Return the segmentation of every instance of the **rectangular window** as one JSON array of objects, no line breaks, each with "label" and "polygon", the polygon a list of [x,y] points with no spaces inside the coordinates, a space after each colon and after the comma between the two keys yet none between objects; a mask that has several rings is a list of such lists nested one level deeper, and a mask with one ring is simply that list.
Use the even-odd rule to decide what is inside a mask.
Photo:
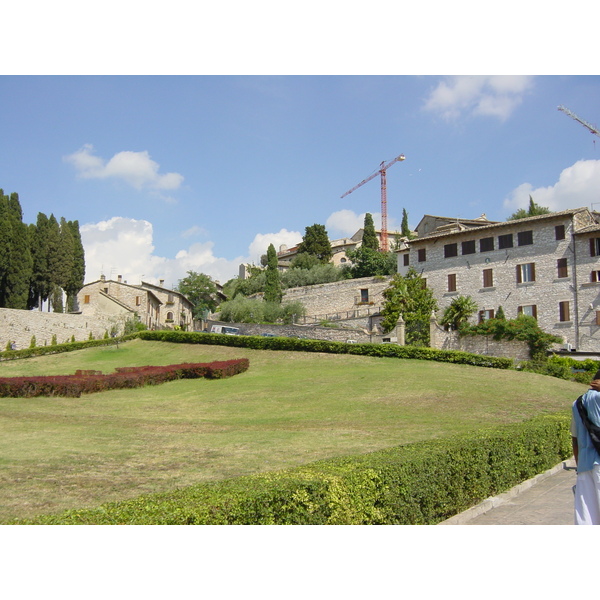
[{"label": "rectangular window", "polygon": [[489,238],[484,238],[480,239],[480,243],[479,244],[480,248],[480,252],[484,252],[493,251],[494,249],[494,238],[492,237],[487,237]]},{"label": "rectangular window", "polygon": [[600,238],[590,238],[590,256],[594,257],[595,256],[599,256],[600,254]]},{"label": "rectangular window", "polygon": [[557,266],[558,278],[561,278],[568,277],[568,271],[567,258],[560,258],[562,259],[557,259]]},{"label": "rectangular window", "polygon": [[565,226],[563,225],[559,225],[555,226],[555,239],[557,240],[561,240],[565,239]]},{"label": "rectangular window", "polygon": [[516,265],[516,273],[517,283],[534,282],[535,280],[535,263],[528,263],[524,264]]},{"label": "rectangular window", "polygon": [[456,290],[456,274],[448,274],[448,292],[455,292]]},{"label": "rectangular window", "polygon": [[493,269],[484,269],[483,272],[483,287],[486,288],[493,287]]},{"label": "rectangular window", "polygon": [[404,266],[409,266],[409,254],[404,254],[403,261]]},{"label": "rectangular window", "polygon": [[591,274],[590,281],[593,282],[600,282],[600,271],[592,271]]},{"label": "rectangular window", "polygon": [[476,247],[475,240],[470,240],[462,242],[461,246],[462,250],[462,255],[474,254],[476,251]]},{"label": "rectangular window", "polygon": [[511,248],[513,247],[513,235],[511,234],[507,234],[505,235],[500,235],[498,238],[498,248],[500,249]]},{"label": "rectangular window", "polygon": [[527,305],[523,306],[519,306],[518,309],[518,313],[530,316],[537,318],[537,306],[535,305]]},{"label": "rectangular window", "polygon": [[369,301],[369,290],[367,289],[362,289],[360,290],[361,298],[361,303],[368,303]]},{"label": "rectangular window", "polygon": [[453,257],[457,256],[457,246],[456,242],[451,244],[446,244],[444,247],[444,257],[446,258]]},{"label": "rectangular window", "polygon": [[486,320],[493,319],[494,317],[494,309],[489,309],[487,310],[483,310],[479,311],[479,321],[480,323]]},{"label": "rectangular window", "polygon": [[140,296],[136,296],[136,306],[140,306],[141,304],[141,298]]},{"label": "rectangular window", "polygon": [[419,249],[418,252],[418,262],[425,262],[426,260],[426,249]]},{"label": "rectangular window", "polygon": [[90,302],[90,295],[85,295],[84,298],[84,304],[89,304]]},{"label": "rectangular window", "polygon": [[596,325],[599,326],[600,326],[600,311],[596,311]]},{"label": "rectangular window", "polygon": [[570,321],[570,314],[569,301],[564,301],[559,303],[559,320],[562,322]]},{"label": "rectangular window", "polygon": [[518,246],[530,245],[533,244],[533,234],[532,230],[527,231],[519,232],[517,235],[518,242]]}]

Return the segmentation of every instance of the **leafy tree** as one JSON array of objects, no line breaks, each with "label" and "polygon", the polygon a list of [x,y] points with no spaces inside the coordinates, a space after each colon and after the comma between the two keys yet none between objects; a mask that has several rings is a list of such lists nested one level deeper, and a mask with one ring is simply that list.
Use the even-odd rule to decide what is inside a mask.
[{"label": "leafy tree", "polygon": [[510,216],[509,216],[507,220],[516,220],[529,217],[547,214],[551,213],[550,209],[546,207],[543,207],[535,203],[531,195],[529,197],[529,204],[528,211],[522,208],[518,210]]},{"label": "leafy tree", "polygon": [[471,316],[476,313],[478,307],[475,301],[469,296],[456,296],[451,302],[449,306],[445,310],[441,322],[441,324],[456,330],[460,328],[462,324],[466,323]]},{"label": "leafy tree", "polygon": [[322,264],[318,261],[310,268],[291,268],[281,274],[281,282],[284,289],[314,285],[339,281],[345,278],[343,270],[330,263],[326,264]]},{"label": "leafy tree", "polygon": [[383,276],[394,275],[397,271],[397,258],[394,252],[380,252],[367,247],[362,246],[354,250],[348,251],[347,255],[352,264],[349,270],[351,278],[356,278],[374,276],[378,275]]},{"label": "leafy tree", "polygon": [[370,213],[366,213],[364,220],[363,234],[362,243],[361,247],[370,249],[375,250],[379,250],[379,241],[377,237],[375,228],[372,216]]},{"label": "leafy tree", "polygon": [[406,323],[406,343],[410,345],[427,346],[429,342],[429,328],[431,315],[433,311],[437,310],[437,303],[433,296],[432,290],[426,287],[423,279],[412,266],[411,266],[405,276],[398,274],[394,276],[389,286],[383,293],[385,300],[381,313],[383,317],[382,325],[386,331],[391,331],[397,324],[400,314]]},{"label": "leafy tree", "polygon": [[296,255],[290,262],[290,269],[302,269],[307,270],[322,264],[320,260],[314,255],[309,254],[305,252]]},{"label": "leafy tree", "polygon": [[192,302],[193,306],[192,314],[195,319],[201,319],[203,313],[207,310],[214,311],[218,304],[217,297],[217,289],[216,285],[210,276],[192,271],[187,271],[187,275],[184,279],[179,280],[177,290],[188,298]]},{"label": "leafy tree", "polygon": [[267,302],[281,303],[282,295],[282,291],[280,277],[278,267],[277,253],[273,244],[270,244],[267,251],[267,261],[266,278],[264,296],[264,300]]},{"label": "leafy tree", "polygon": [[328,263],[332,256],[332,251],[327,232],[324,225],[315,224],[305,228],[305,234],[302,241],[298,247],[298,253],[307,253],[316,256],[321,263]]}]

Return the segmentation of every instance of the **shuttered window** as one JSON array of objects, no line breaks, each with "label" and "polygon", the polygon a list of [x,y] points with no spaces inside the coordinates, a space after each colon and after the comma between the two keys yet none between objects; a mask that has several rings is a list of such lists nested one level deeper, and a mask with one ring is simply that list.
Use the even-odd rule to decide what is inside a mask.
[{"label": "shuttered window", "polygon": [[493,269],[484,269],[483,272],[483,286],[484,288],[493,287]]},{"label": "shuttered window", "polygon": [[561,322],[570,321],[570,312],[569,301],[564,301],[559,303],[559,319]]},{"label": "shuttered window", "polygon": [[448,274],[448,292],[455,292],[456,290],[456,274]]},{"label": "shuttered window", "polygon": [[557,270],[558,278],[561,278],[568,277],[568,273],[567,258],[560,258],[562,259],[557,259]]}]

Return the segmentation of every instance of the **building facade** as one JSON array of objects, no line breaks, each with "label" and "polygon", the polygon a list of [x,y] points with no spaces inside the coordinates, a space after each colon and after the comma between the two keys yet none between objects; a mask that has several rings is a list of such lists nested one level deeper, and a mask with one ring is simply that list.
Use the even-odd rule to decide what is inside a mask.
[{"label": "building facade", "polygon": [[600,351],[600,215],[583,207],[529,218],[497,223],[481,221],[468,228],[435,229],[416,239],[408,241],[398,252],[398,272],[404,276],[411,266],[423,277],[437,300],[441,315],[456,296],[471,296],[478,305],[478,312],[474,320],[493,318],[501,305],[507,318],[516,318],[520,313],[534,316],[543,330],[563,338],[564,347],[584,352]]},{"label": "building facade", "polygon": [[85,315],[96,316],[103,316],[107,315],[120,316],[125,319],[132,318],[137,315],[142,323],[150,329],[158,329],[179,327],[189,330],[193,329],[192,304],[182,293],[144,282],[139,285],[130,285],[119,276],[117,281],[107,279],[102,275],[100,280],[86,284],[77,295],[78,311]]}]

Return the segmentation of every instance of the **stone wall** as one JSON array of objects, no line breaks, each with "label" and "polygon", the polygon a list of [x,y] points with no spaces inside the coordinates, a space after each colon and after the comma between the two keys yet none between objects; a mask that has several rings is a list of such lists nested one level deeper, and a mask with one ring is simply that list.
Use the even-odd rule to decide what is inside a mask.
[{"label": "stone wall", "polygon": [[346,342],[352,340],[358,343],[381,343],[385,340],[396,341],[396,332],[384,337],[378,333],[371,334],[368,329],[358,325],[354,327],[350,324],[346,323],[338,328],[330,327],[295,325],[265,324],[231,323],[227,323],[216,321],[208,321],[208,332],[212,325],[225,325],[231,327],[238,327],[241,335],[257,335],[270,334],[282,337],[297,337],[322,340]]},{"label": "stone wall", "polygon": [[347,314],[359,310],[362,317],[366,315],[371,306],[373,311],[384,304],[383,292],[390,284],[391,277],[369,277],[288,289],[284,291],[283,304],[298,301],[305,307],[307,317],[319,316],[324,318],[329,317],[336,320],[335,315],[339,314],[338,318],[345,319]]},{"label": "stone wall", "polygon": [[106,331],[110,331],[113,326],[117,325],[119,332],[123,332],[123,318],[118,316],[112,317],[93,316],[78,314],[49,313],[36,310],[32,311],[0,308],[0,351],[4,351],[8,341],[15,341],[17,349],[29,348],[32,336],[36,336],[36,346],[50,345],[54,334],[58,343],[64,343],[71,340],[74,335],[75,341],[85,341],[89,339],[90,331],[95,339],[102,339]]},{"label": "stone wall", "polygon": [[446,331],[432,319],[430,330],[430,345],[432,348],[445,350],[455,350],[489,356],[511,358],[517,360],[530,360],[530,351],[527,343],[519,340],[495,340],[490,336],[459,336],[458,331]]}]

